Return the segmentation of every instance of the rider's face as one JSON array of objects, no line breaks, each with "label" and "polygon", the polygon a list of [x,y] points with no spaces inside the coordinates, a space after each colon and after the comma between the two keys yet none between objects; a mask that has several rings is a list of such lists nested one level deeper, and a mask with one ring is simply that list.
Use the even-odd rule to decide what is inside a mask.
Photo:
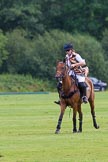
[{"label": "rider's face", "polygon": [[72,51],[71,49],[67,50],[66,49],[66,54],[71,55]]}]

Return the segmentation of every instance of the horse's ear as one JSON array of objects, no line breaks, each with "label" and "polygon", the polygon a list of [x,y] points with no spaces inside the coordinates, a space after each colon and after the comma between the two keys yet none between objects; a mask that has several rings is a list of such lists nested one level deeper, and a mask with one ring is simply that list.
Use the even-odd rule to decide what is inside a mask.
[{"label": "horse's ear", "polygon": [[63,60],[63,63],[65,63],[66,59],[65,61],[65,57]]},{"label": "horse's ear", "polygon": [[57,60],[56,63],[57,64],[61,61],[59,60]]}]

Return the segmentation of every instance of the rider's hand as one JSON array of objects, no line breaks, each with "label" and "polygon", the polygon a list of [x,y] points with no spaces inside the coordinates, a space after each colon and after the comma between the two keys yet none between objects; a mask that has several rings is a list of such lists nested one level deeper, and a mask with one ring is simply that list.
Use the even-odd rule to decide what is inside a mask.
[{"label": "rider's hand", "polygon": [[75,64],[72,64],[71,67],[72,69],[75,68]]}]

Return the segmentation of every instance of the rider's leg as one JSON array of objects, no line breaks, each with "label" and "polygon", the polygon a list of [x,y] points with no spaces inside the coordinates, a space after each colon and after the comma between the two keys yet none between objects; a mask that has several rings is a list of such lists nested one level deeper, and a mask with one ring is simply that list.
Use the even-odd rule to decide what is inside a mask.
[{"label": "rider's leg", "polygon": [[[62,82],[58,82],[57,86],[57,90],[60,98],[60,93],[62,89]],[[60,104],[60,100],[56,101],[54,101],[54,103],[59,104]]]},{"label": "rider's leg", "polygon": [[80,75],[77,75],[78,83],[79,88],[81,93],[82,101],[85,103],[89,102],[88,101],[88,99],[86,95],[86,90],[87,86],[85,82],[85,77]]},{"label": "rider's leg", "polygon": [[86,66],[84,69],[83,67],[84,71],[85,77],[87,77],[89,73],[89,68]]},{"label": "rider's leg", "polygon": [[85,104],[86,103],[88,102],[88,99],[86,95],[86,90],[87,86],[85,82],[79,82],[78,84],[79,86],[80,92],[81,90],[82,100]]}]

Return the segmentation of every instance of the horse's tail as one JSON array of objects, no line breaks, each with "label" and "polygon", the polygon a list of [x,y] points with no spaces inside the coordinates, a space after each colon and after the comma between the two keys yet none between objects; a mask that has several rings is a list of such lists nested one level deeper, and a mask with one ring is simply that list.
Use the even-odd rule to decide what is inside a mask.
[{"label": "horse's tail", "polygon": [[91,83],[91,94],[94,100],[95,95],[94,91],[94,87],[92,81],[90,79]]},{"label": "horse's tail", "polygon": [[92,82],[87,76],[86,79],[88,86],[90,88],[90,92],[89,99],[90,97],[93,101],[95,96],[94,90],[94,87]]}]

